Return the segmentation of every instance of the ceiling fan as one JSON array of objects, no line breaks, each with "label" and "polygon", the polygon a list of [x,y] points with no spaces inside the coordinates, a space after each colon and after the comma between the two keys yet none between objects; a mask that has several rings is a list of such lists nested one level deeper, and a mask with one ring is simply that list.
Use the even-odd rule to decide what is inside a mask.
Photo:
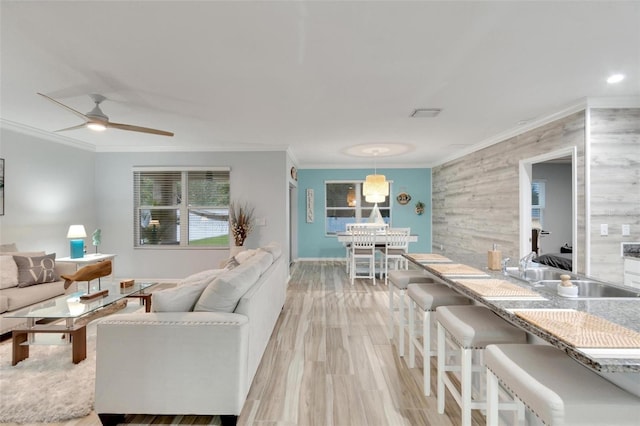
[{"label": "ceiling fan", "polygon": [[58,130],[57,132],[77,129],[85,127],[97,131],[102,131],[108,128],[114,128],[129,131],[133,131],[158,135],[169,136],[174,136],[174,133],[166,131],[144,127],[126,124],[110,122],[108,116],[104,114],[100,108],[100,103],[107,99],[107,98],[99,94],[89,94],[95,105],[91,111],[84,114],[48,96],[41,93],[36,93],[39,95],[66,109],[81,118],[85,120],[85,123],[78,125]]}]

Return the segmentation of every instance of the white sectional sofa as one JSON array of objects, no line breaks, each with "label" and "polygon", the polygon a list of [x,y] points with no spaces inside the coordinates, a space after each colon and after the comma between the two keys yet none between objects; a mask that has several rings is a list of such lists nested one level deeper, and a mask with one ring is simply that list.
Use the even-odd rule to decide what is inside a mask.
[{"label": "white sectional sofa", "polygon": [[288,265],[278,245],[272,244],[256,250],[251,256],[237,255],[232,263],[241,263],[236,267],[202,272],[184,280],[176,288],[155,293],[152,297],[152,308],[155,312],[118,314],[100,320],[97,325],[97,335],[95,409],[104,424],[114,423],[125,414],[194,415],[221,415],[225,424],[234,424],[243,407],[250,387],[284,303],[288,276]]},{"label": "white sectional sofa", "polygon": [[[44,270],[40,265],[44,259],[45,267],[52,264],[51,255],[47,257],[44,252],[19,252],[14,243],[0,245],[0,335],[7,333],[20,326],[26,324],[26,319],[14,318],[6,318],[16,310],[65,294],[64,281],[58,278],[63,274],[73,274],[76,269],[75,265],[70,263],[54,263],[53,272]],[[22,258],[28,258],[37,259],[34,270],[36,276],[40,278],[34,281],[45,281],[26,285],[18,279],[19,269],[12,256],[18,256]],[[52,276],[55,281],[47,282]]]}]

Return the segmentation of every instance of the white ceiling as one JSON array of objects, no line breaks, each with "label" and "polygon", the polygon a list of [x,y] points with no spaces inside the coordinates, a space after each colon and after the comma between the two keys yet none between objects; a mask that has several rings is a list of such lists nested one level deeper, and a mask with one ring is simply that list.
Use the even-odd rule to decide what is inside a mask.
[{"label": "white ceiling", "polygon": [[[210,1],[45,1],[1,1],[0,114],[4,124],[50,132],[82,123],[78,117],[35,94],[39,91],[85,113],[94,107],[88,93],[99,93],[107,97],[101,108],[114,121],[176,132],[173,138],[111,129],[99,134],[85,128],[56,134],[61,137],[90,144],[98,151],[183,150],[269,150],[289,148],[299,167],[369,167],[372,159],[344,153],[356,144],[408,144],[409,152],[379,159],[378,166],[430,166],[522,127],[522,121],[533,121],[583,102],[586,97],[640,97],[640,1],[455,2],[343,1],[218,2]],[[415,108],[443,108],[438,118],[409,118]],[[608,85],[604,79],[613,72],[625,73],[626,79],[617,85]]]}]

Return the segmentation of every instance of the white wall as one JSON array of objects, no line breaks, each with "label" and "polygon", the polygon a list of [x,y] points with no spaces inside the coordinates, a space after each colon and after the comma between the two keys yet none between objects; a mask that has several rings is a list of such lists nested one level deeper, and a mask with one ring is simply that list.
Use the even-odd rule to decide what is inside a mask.
[{"label": "white wall", "polygon": [[[94,168],[95,168],[94,152],[65,145],[34,135],[18,132],[3,125],[0,129],[0,158],[5,158],[5,215],[0,217],[0,242],[5,243],[15,242],[21,251],[36,250],[43,250],[49,253],[55,252],[59,258],[69,256],[69,245],[66,235],[70,224],[83,224],[89,235],[95,228]],[[85,240],[88,250],[93,250],[90,236]]]},{"label": "white wall", "polygon": [[255,227],[244,245],[251,248],[274,241],[281,243],[285,256],[288,251],[288,206],[287,156],[284,152],[205,152],[183,153],[99,153],[96,157],[96,180],[95,189],[97,204],[97,224],[102,230],[102,243],[101,252],[117,254],[114,273],[118,277],[145,278],[181,278],[201,270],[218,268],[220,261],[230,256],[228,249],[178,249],[165,246],[133,249],[133,212],[132,167],[138,166],[231,166],[231,200],[246,201],[255,206],[255,218],[265,218],[266,226]]}]

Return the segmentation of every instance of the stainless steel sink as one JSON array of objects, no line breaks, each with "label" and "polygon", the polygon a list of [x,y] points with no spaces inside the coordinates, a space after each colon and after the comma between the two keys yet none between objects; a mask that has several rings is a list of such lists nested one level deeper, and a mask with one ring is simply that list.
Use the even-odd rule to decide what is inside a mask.
[{"label": "stainless steel sink", "polygon": [[534,267],[536,268],[531,268],[521,271],[517,268],[507,268],[507,275],[531,283],[546,280],[560,280],[560,275],[566,274],[571,276],[571,279],[577,279],[577,277],[569,272],[543,267]]},{"label": "stainless steel sink", "polygon": [[[571,280],[572,283],[578,287],[578,294],[577,298],[640,298],[640,290],[636,291],[632,289],[627,289],[618,287],[597,281],[591,280]],[[543,291],[548,293],[557,294],[557,286],[562,281],[558,280],[542,280],[532,283],[534,289]]]},{"label": "stainless steel sink", "polygon": [[606,298],[636,298],[640,299],[640,290],[620,287],[596,280],[580,277],[569,272],[553,268],[541,267],[535,267],[521,271],[517,268],[507,268],[506,272],[508,276],[527,282],[536,290],[542,291],[551,294],[557,295],[557,287],[560,282],[560,275],[569,275],[572,283],[578,287],[578,294],[577,299]]}]

